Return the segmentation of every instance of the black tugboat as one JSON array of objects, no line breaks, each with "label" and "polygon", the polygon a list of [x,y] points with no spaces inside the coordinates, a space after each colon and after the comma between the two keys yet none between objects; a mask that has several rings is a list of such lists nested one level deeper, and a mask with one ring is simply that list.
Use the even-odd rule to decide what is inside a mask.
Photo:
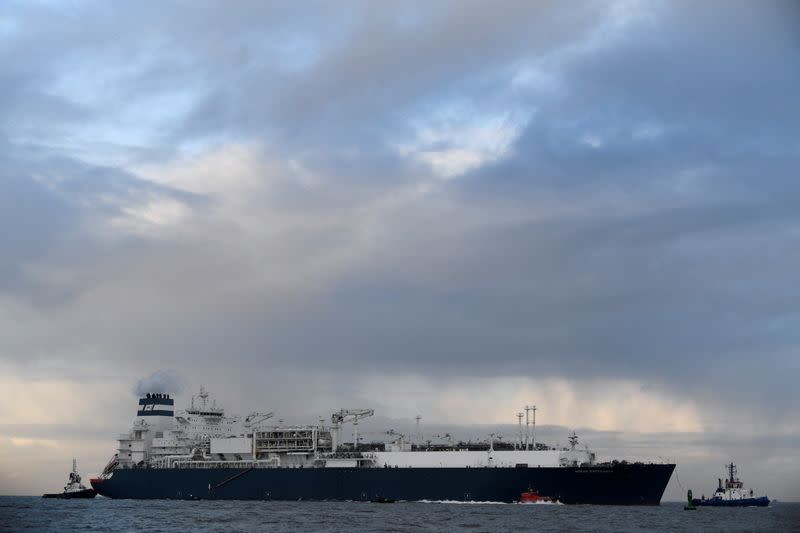
[{"label": "black tugboat", "polygon": [[97,493],[93,488],[87,488],[81,484],[81,476],[77,473],[76,460],[73,458],[73,466],[72,470],[69,474],[68,482],[65,486],[63,492],[43,494],[43,498],[74,499],[94,498]]}]

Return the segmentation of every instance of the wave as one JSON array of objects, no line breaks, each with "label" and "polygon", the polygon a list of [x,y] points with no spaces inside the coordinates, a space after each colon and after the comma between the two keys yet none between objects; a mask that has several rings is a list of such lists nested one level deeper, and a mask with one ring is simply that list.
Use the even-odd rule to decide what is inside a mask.
[{"label": "wave", "polygon": [[485,505],[489,504],[494,505],[507,505],[507,502],[489,501],[476,501],[446,500],[426,500],[424,499],[416,501],[419,503],[444,504],[476,504]]}]

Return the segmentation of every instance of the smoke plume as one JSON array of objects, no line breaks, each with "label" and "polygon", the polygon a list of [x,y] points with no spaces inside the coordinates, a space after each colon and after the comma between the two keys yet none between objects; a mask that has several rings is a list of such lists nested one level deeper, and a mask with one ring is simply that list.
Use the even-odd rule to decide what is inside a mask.
[{"label": "smoke plume", "polygon": [[175,394],[180,392],[181,388],[181,382],[176,372],[170,368],[166,370],[159,370],[144,378],[139,379],[135,391],[138,396],[142,396],[148,393],[166,393]]}]

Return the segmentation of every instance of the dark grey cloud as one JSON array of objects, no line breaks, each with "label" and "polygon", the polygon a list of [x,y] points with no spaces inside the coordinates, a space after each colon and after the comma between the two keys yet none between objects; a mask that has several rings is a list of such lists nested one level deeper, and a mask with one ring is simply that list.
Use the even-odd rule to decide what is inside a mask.
[{"label": "dark grey cloud", "polygon": [[[427,103],[465,94],[487,83],[485,79],[523,54],[544,52],[583,33],[600,13],[600,6],[589,2],[567,14],[553,3],[527,4],[515,2],[491,5],[478,2],[446,2],[424,8],[403,3],[364,4],[360,9],[320,10],[317,15],[292,28],[310,50],[286,48],[284,57],[271,61],[225,49],[221,56],[211,58],[226,70],[232,70],[229,77],[211,81],[207,96],[190,117],[183,133],[245,132],[265,135],[277,142],[314,152],[324,145],[329,149],[356,144],[363,149],[380,150],[387,136],[402,126],[407,116]],[[294,60],[304,67],[297,70],[283,70],[275,64]],[[331,32],[331,20],[339,30]]]},{"label": "dark grey cloud", "polygon": [[[61,45],[67,59],[118,66],[127,53],[142,63],[113,84],[107,103],[207,82],[210,91],[189,116],[174,127],[175,141],[203,138],[216,129],[234,137],[294,131],[311,152],[312,164],[380,183],[384,176],[411,183],[416,176],[387,149],[346,164],[335,154],[340,140],[374,145],[387,137],[362,128],[368,120],[380,128],[401,127],[409,113],[452,96],[477,98],[499,93],[509,68],[529,60],[558,80],[555,93],[535,89],[508,97],[538,110],[514,147],[514,155],[445,187],[468,210],[485,201],[498,210],[520,209],[545,194],[584,213],[535,221],[535,205],[521,221],[492,224],[478,230],[433,229],[421,239],[422,224],[404,226],[388,236],[390,266],[375,258],[376,273],[359,271],[314,311],[322,321],[320,330],[349,331],[354,343],[371,345],[370,330],[388,329],[401,338],[430,324],[432,336],[411,335],[423,347],[410,351],[429,364],[445,357],[441,348],[460,336],[477,335],[461,352],[483,372],[480,355],[493,347],[506,353],[508,362],[530,361],[559,373],[557,361],[578,358],[587,373],[629,371],[655,334],[666,335],[662,323],[676,327],[676,338],[645,350],[666,357],[696,357],[695,352],[725,353],[722,331],[752,322],[752,316],[718,312],[755,295],[731,293],[716,274],[726,261],[749,266],[742,273],[753,274],[754,246],[777,247],[794,218],[792,170],[797,148],[791,134],[799,121],[790,97],[799,73],[789,60],[798,43],[790,25],[797,12],[791,4],[741,5],[722,18],[710,7],[656,6],[632,21],[604,40],[595,23],[617,19],[590,3],[571,15],[556,6],[441,5],[429,12],[398,5],[385,9],[347,9],[311,18],[307,27],[316,28],[326,16],[340,22],[342,30],[314,36],[298,28],[298,11],[255,3],[219,16],[213,6],[202,6],[188,14],[173,5],[155,15],[151,6],[99,11],[77,26],[77,13],[29,8],[14,43],[21,48],[47,32],[33,59],[43,69],[17,68],[26,82],[9,83],[13,87],[42,87],[64,72],[44,51]],[[58,195],[23,177],[10,197],[38,194],[44,216],[25,226],[51,238],[74,221],[87,215],[65,199],[136,195],[165,192],[118,169],[78,164],[56,155],[48,163],[73,176],[58,184]],[[259,60],[258,52],[271,47],[270,28],[279,36],[295,32],[311,51],[291,50],[305,67],[295,72]],[[303,197],[301,206],[328,200],[342,188],[345,202],[353,202],[352,181],[345,178],[320,198]],[[632,210],[632,215],[594,207],[593,196],[620,190],[614,206]],[[280,327],[275,342],[303,353],[308,339],[291,340],[291,328]],[[768,276],[777,280],[791,272],[796,260],[788,249]],[[326,318],[326,307],[350,306],[354,315]],[[384,315],[371,311],[387,294],[393,303]],[[263,340],[244,319],[241,338]],[[144,35],[134,39],[133,22],[150,22]],[[479,324],[495,328],[480,343]],[[430,282],[404,278],[405,267]],[[437,320],[415,313],[417,307],[429,308]],[[694,305],[701,294],[719,305]],[[63,115],[44,113],[48,120],[64,124]],[[581,142],[586,135],[597,137],[600,147]],[[83,119],[107,108],[103,103],[90,109]],[[448,224],[420,211],[430,224]],[[442,247],[452,247],[452,260],[441,256]],[[384,193],[385,185],[378,185],[366,198]],[[750,283],[766,291],[775,283]],[[724,243],[739,238],[739,250]],[[297,146],[291,138],[277,145]],[[321,145],[333,140],[330,153]],[[206,70],[219,68],[216,79]]]},{"label": "dark grey cloud", "polygon": [[71,301],[92,282],[64,283],[42,276],[41,266],[86,265],[87,256],[102,257],[114,248],[143,246],[133,238],[124,238],[121,243],[110,244],[98,241],[97,235],[108,220],[119,214],[133,201],[153,195],[166,196],[191,205],[202,205],[202,198],[143,180],[119,168],[89,164],[58,152],[28,145],[5,142],[0,144],[0,181],[2,188],[0,199],[0,221],[6,230],[0,234],[0,246],[4,252],[0,260],[0,291],[35,305],[58,305]]}]

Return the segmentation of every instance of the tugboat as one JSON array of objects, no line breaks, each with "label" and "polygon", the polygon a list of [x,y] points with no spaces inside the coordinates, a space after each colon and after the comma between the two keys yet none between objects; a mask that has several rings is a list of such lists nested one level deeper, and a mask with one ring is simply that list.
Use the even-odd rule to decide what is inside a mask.
[{"label": "tugboat", "polygon": [[76,499],[94,498],[97,493],[93,488],[87,488],[81,484],[81,476],[78,474],[76,466],[76,460],[73,458],[73,463],[72,472],[70,472],[68,481],[64,488],[63,492],[59,493],[53,493],[43,494],[43,498]]},{"label": "tugboat", "polygon": [[737,467],[732,463],[726,465],[729,476],[725,481],[724,489],[722,479],[718,479],[718,487],[712,497],[706,500],[705,495],[699,499],[693,499],[692,503],[696,506],[741,507],[747,507],[751,506],[764,507],[769,506],[770,500],[765,496],[755,496],[753,489],[745,490],[742,481],[736,477],[737,471]]}]

